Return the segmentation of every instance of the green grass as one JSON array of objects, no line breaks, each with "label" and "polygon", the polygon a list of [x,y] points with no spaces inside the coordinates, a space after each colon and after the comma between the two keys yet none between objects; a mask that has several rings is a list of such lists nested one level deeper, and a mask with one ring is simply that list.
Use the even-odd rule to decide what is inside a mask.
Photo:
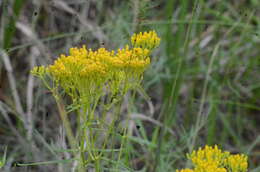
[{"label": "green grass", "polygon": [[[190,162],[186,162],[186,154],[197,148],[206,144],[211,145],[217,144],[224,149],[234,153],[246,153],[249,157],[250,171],[255,172],[260,170],[259,147],[260,141],[259,137],[260,87],[259,69],[260,63],[260,4],[257,0],[232,2],[226,1],[206,1],[200,0],[192,1],[184,0],[180,1],[170,0],[164,2],[136,0],[122,2],[116,1],[94,0],[89,4],[85,2],[69,5],[76,13],[71,14],[58,6],[50,5],[47,1],[42,4],[34,4],[30,1],[21,1],[9,0],[8,9],[1,10],[1,24],[0,28],[2,35],[0,50],[8,48],[8,54],[12,64],[17,88],[25,115],[27,111],[27,104],[28,72],[30,68],[30,56],[35,56],[37,64],[49,64],[61,53],[67,53],[69,47],[85,43],[91,48],[98,48],[103,40],[105,48],[112,49],[123,46],[127,41],[127,37],[134,32],[155,29],[161,37],[161,46],[154,53],[151,66],[146,72],[143,84],[146,94],[142,93],[138,93],[133,97],[127,96],[124,101],[122,114],[142,114],[150,119],[143,118],[137,115],[131,122],[133,134],[128,141],[120,162],[113,160],[104,160],[104,168],[115,168],[119,167],[128,171],[171,171],[190,166]],[[67,146],[54,100],[38,80],[34,80],[33,99],[33,136],[31,142],[26,139],[27,131],[26,124],[19,120],[27,120],[17,115],[17,109],[8,84],[9,80],[1,56],[0,109],[0,155],[4,155],[4,147],[8,145],[4,170],[9,171],[15,170],[48,171],[59,168],[65,171],[71,167],[71,151]],[[18,21],[30,25],[33,32],[37,35],[37,39],[51,54],[51,60],[44,54],[36,55],[33,46],[41,53],[46,52],[14,25]],[[88,25],[81,23],[77,16],[84,16],[88,14]],[[24,138],[27,144],[17,142],[16,138],[17,134]],[[37,18],[33,18],[34,9],[39,9]],[[72,114],[70,117],[72,125],[76,122]],[[22,167],[10,167],[15,162]],[[135,125],[141,126],[138,130]]]}]

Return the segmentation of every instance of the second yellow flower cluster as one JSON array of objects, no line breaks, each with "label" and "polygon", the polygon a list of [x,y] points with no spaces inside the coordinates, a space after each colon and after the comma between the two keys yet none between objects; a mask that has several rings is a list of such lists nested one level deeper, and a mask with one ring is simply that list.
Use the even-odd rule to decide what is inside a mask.
[{"label": "second yellow flower cluster", "polygon": [[217,146],[211,147],[206,145],[204,149],[200,148],[199,149],[198,151],[193,151],[188,157],[192,162],[194,166],[194,169],[186,169],[178,170],[175,172],[246,172],[248,167],[247,158],[248,157],[242,154],[232,155],[228,152],[224,152],[220,150]]}]

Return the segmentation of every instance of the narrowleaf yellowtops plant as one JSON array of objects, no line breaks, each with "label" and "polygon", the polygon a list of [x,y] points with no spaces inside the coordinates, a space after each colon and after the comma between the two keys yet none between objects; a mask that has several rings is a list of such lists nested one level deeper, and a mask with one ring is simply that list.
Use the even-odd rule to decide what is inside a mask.
[{"label": "narrowleaf yellowtops plant", "polygon": [[[116,103],[109,101],[104,106],[111,108],[115,104],[120,105],[123,96],[130,90],[135,90],[141,88],[141,83],[144,72],[150,64],[150,57],[152,50],[159,45],[160,40],[155,31],[143,32],[145,33],[134,34],[131,38],[131,44],[123,46],[125,48],[110,51],[104,48],[100,48],[96,50],[87,49],[85,45],[80,48],[71,48],[68,55],[63,54],[55,60],[53,64],[45,67],[43,66],[34,67],[31,71],[32,74],[40,78],[46,86],[52,93],[55,98],[58,105],[61,117],[62,118],[69,142],[71,147],[77,150],[74,157],[78,158],[79,170],[84,171],[89,162],[95,162],[95,171],[100,171],[100,160],[105,154],[97,150],[97,148],[103,149],[108,148],[108,143],[112,142],[109,137],[114,131],[114,123],[118,118],[118,114],[114,114],[112,123],[108,125],[104,119],[105,113],[98,116],[95,113],[97,106],[101,104],[100,99],[105,96],[108,100],[117,99]],[[66,114],[74,110],[77,114],[77,132],[74,136]],[[72,104],[66,106],[67,111],[62,108],[61,102],[64,92],[71,97]],[[95,127],[107,132],[103,142],[96,142],[100,135],[97,131],[92,128],[95,123]],[[122,153],[120,150],[119,159]]]},{"label": "narrowleaf yellowtops plant", "polygon": [[228,152],[226,151],[224,152],[221,150],[215,145],[214,147],[208,146],[206,145],[203,149],[199,147],[199,150],[195,151],[188,155],[188,159],[190,159],[194,165],[194,169],[185,169],[175,171],[177,172],[246,172],[248,167],[247,158],[247,156],[242,154],[232,155]]}]

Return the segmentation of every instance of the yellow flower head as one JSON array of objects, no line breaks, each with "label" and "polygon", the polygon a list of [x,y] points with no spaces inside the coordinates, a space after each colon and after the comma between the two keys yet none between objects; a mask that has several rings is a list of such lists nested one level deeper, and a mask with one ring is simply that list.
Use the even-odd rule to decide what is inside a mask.
[{"label": "yellow flower head", "polygon": [[246,155],[240,154],[242,155],[232,155],[230,156],[224,161],[226,166],[227,166],[229,170],[236,172],[240,172],[240,171],[242,172],[247,171],[248,165],[247,159],[248,159]]},{"label": "yellow flower head", "polygon": [[198,151],[194,151],[188,156],[192,161],[195,166],[202,166],[206,163],[207,164],[215,164],[216,166],[220,166],[222,165],[224,160],[230,154],[227,152],[222,152],[216,145],[213,147],[208,146],[206,145],[204,149],[200,148],[199,149]]},{"label": "yellow flower head", "polygon": [[[84,46],[80,48],[70,48],[68,55],[61,54],[54,62],[53,64],[46,67],[35,67],[32,71],[33,75],[39,76],[43,79],[44,75],[49,77],[53,82],[56,87],[61,86],[69,96],[77,96],[80,100],[83,96],[86,101],[90,102],[91,97],[93,98],[97,94],[102,92],[104,87],[113,94],[117,94],[119,90],[123,95],[130,89],[134,89],[141,82],[144,71],[150,64],[150,51],[158,45],[160,41],[155,31],[151,31],[132,35],[132,40],[133,48],[126,45],[123,49],[119,49],[117,52],[109,51],[104,48],[100,48],[94,51],[95,50],[88,49]],[[88,100],[84,97],[89,97]]]},{"label": "yellow flower head", "polygon": [[128,44],[125,48],[121,49],[119,49],[116,55],[116,58],[114,58],[114,65],[124,70],[131,70],[131,72],[140,72],[142,73],[150,63],[149,52],[149,50],[147,49],[137,48],[129,49],[129,48]]},{"label": "yellow flower head", "polygon": [[144,33],[140,32],[139,34],[133,34],[133,36],[131,38],[131,42],[134,48],[135,47],[146,48],[150,50],[154,49],[156,47],[160,44],[160,38],[158,37],[156,32],[154,31],[151,31],[147,32],[142,32]]},{"label": "yellow flower head", "polygon": [[87,50],[85,46],[81,47],[83,48],[72,48],[70,49],[70,53],[68,56],[62,55],[55,61],[53,65],[50,65],[48,69],[49,69],[50,74],[57,79],[70,79],[68,78],[74,79],[80,77],[88,78],[90,80],[94,80],[97,78],[105,78],[109,71],[109,67],[108,65],[109,61],[112,57],[112,53],[103,48],[98,49],[97,51]]},{"label": "yellow flower head", "polygon": [[212,161],[206,162],[208,161],[204,161],[199,164],[200,165],[195,166],[194,172],[195,171],[196,172],[227,172],[227,170],[225,168],[221,167],[218,166],[218,163]]},{"label": "yellow flower head", "polygon": [[[188,155],[188,157],[192,162],[194,166],[194,172],[246,172],[248,167],[247,158],[248,157],[242,154],[240,155],[232,155],[228,152],[224,152],[221,150],[215,145],[214,147],[208,146],[207,145],[203,148],[199,148],[199,150],[195,151]],[[177,172],[179,172],[178,169]]]}]

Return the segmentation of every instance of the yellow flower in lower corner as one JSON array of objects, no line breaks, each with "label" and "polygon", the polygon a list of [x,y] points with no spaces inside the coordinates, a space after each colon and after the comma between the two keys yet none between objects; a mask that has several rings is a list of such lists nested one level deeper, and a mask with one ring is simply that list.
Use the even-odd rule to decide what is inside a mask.
[{"label": "yellow flower in lower corner", "polygon": [[217,167],[222,165],[223,164],[226,157],[229,156],[229,152],[222,152],[216,145],[213,147],[212,147],[206,145],[204,149],[200,148],[199,149],[198,151],[194,151],[187,157],[192,160],[192,161],[195,166],[201,166],[205,164],[215,164]]},{"label": "yellow flower in lower corner", "polygon": [[226,160],[225,158],[225,164],[229,169],[230,170],[233,172],[247,171],[248,165],[247,158],[248,160],[247,156],[246,156],[242,154],[243,155],[233,155],[229,156]]},{"label": "yellow flower in lower corner", "polygon": [[201,165],[195,167],[194,172],[227,172],[227,170],[225,168],[221,167],[218,166],[217,163],[212,162],[208,162],[204,161],[204,162],[200,164]]},{"label": "yellow flower in lower corner", "polygon": [[195,169],[183,169],[182,171],[178,170],[175,172],[228,172],[246,172],[248,167],[247,158],[247,156],[242,154],[235,155],[231,155],[230,152],[220,150],[216,145],[214,147],[208,146],[207,145],[203,148],[199,148],[199,150],[195,151],[188,155],[188,158],[192,161],[194,168]]}]

